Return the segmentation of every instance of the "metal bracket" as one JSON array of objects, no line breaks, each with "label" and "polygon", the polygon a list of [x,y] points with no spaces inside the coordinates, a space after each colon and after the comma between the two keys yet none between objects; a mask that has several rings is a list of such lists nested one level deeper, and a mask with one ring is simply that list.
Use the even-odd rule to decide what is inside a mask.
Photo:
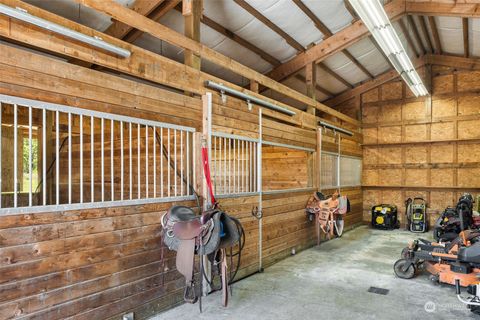
[{"label": "metal bracket", "polygon": [[252,104],[250,100],[246,100],[247,102],[248,110],[251,111],[252,111]]},{"label": "metal bracket", "polygon": [[259,220],[263,218],[263,211],[258,209],[258,206],[256,206],[252,208],[252,216],[256,217],[255,218]]},{"label": "metal bracket", "polygon": [[220,92],[221,96],[221,100],[224,105],[227,101],[227,96],[224,90],[221,90]]}]

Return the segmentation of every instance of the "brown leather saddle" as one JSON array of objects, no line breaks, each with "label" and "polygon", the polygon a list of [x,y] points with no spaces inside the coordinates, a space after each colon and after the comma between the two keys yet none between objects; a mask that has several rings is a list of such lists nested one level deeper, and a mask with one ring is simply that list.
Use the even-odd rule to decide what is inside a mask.
[{"label": "brown leather saddle", "polygon": [[[197,293],[195,287],[194,273],[195,255],[208,256],[211,263],[222,263],[222,279],[224,295],[224,306],[228,301],[228,281],[225,281],[227,264],[225,249],[234,246],[240,242],[240,238],[243,234],[243,230],[238,220],[217,209],[210,210],[205,212],[201,215],[196,215],[191,208],[183,206],[173,206],[162,216],[163,236],[163,240],[168,249],[177,251],[176,262],[176,268],[185,278],[186,285],[184,293],[184,301],[191,303],[195,303],[200,296],[200,311],[201,309],[201,293]],[[200,291],[204,272],[203,263],[203,259],[200,257]],[[221,255],[217,254],[221,249]]]}]

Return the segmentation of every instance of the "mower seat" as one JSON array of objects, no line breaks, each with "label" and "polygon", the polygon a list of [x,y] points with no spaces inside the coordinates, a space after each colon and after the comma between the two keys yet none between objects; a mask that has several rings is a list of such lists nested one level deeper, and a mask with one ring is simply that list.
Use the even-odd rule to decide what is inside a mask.
[{"label": "mower seat", "polygon": [[463,262],[471,263],[476,264],[480,264],[480,242],[478,242],[468,247],[460,247],[458,253],[458,259]]}]

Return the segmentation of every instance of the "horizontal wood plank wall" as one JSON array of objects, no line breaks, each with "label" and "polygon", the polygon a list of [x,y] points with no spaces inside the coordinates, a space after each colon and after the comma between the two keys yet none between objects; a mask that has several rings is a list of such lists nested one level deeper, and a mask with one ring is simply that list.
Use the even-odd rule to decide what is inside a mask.
[{"label": "horizontal wood plank wall", "polygon": [[370,221],[372,205],[380,203],[389,203],[398,205],[400,220],[404,221],[404,201],[410,197],[421,196],[428,200],[431,224],[446,207],[454,205],[463,192],[480,193],[480,115],[478,105],[480,85],[479,79],[480,73],[468,71],[455,71],[445,67],[433,66],[431,70],[432,84],[432,96],[425,98],[415,98],[401,81],[392,81],[363,94],[362,99],[362,112],[364,143],[363,150],[363,171],[364,221]]},{"label": "horizontal wood plank wall", "polygon": [[[119,319],[124,312],[134,311],[137,319],[146,318],[161,310],[182,302],[183,279],[175,269],[175,253],[160,247],[160,212],[167,209],[171,203],[136,206],[0,217],[0,319],[6,319],[23,316],[41,319],[62,319],[76,315],[78,319]],[[190,97],[158,87],[68,64],[60,60],[3,45],[0,54],[0,93],[88,109],[194,127],[201,132],[202,104],[200,97]],[[314,234],[311,223],[305,218],[304,207],[311,192],[293,192],[265,196],[265,210],[263,250],[266,266],[290,254],[291,248],[302,249],[312,245]],[[295,117],[289,117],[264,109],[263,131],[265,140],[312,148],[316,146],[315,117],[299,111]],[[225,103],[218,94],[213,93],[214,130],[252,137],[258,135],[258,106],[249,110],[245,102],[229,97]],[[251,214],[252,207],[259,205],[257,197],[222,199],[221,206],[242,221],[246,232],[246,242],[238,279],[258,270],[258,221]],[[162,249],[165,257],[167,271],[161,264]],[[185,205],[194,206],[194,201]]]}]

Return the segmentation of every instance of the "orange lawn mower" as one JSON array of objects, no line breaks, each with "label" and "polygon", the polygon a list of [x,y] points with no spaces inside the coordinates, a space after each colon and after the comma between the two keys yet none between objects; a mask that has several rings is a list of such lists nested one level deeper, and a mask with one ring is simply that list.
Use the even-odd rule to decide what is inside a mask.
[{"label": "orange lawn mower", "polygon": [[327,239],[331,239],[336,236],[341,237],[343,233],[344,225],[343,215],[349,211],[349,203],[347,197],[339,195],[337,190],[333,195],[327,198],[320,192],[315,192],[310,198],[307,203],[306,210],[307,215],[310,221],[315,220],[316,225],[317,245],[320,245],[320,234],[321,230],[326,235]]},{"label": "orange lawn mower", "polygon": [[457,238],[448,243],[440,243],[432,242],[422,239],[415,240],[402,250],[402,258],[395,262],[394,267],[394,272],[399,278],[410,279],[414,277],[422,265],[430,274],[430,280],[435,283],[443,283],[455,285],[457,280],[462,287],[466,287],[478,283],[478,276],[480,273],[480,231],[465,230],[461,232]]}]

